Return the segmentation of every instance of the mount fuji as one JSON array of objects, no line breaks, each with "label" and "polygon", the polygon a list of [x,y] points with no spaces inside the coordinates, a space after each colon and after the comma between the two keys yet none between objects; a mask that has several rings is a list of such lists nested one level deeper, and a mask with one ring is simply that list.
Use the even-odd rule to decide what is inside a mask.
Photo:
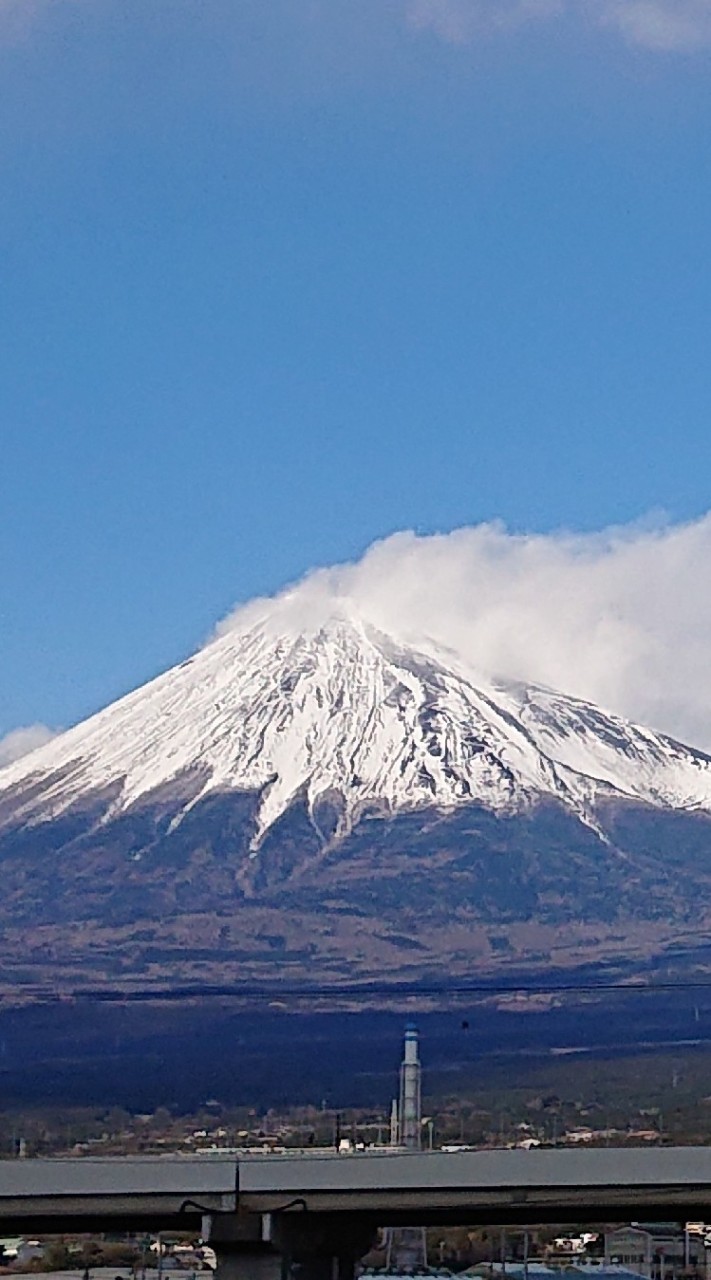
[{"label": "mount fuji", "polygon": [[482,677],[459,656],[423,639],[414,644],[383,634],[343,608],[304,628],[278,608],[246,611],[242,620],[191,658],[0,772],[1,957],[8,987],[109,983],[120,986],[243,981],[310,983],[406,981],[612,963],[634,965],[703,948],[711,936],[711,757],[575,698],[540,686]]}]

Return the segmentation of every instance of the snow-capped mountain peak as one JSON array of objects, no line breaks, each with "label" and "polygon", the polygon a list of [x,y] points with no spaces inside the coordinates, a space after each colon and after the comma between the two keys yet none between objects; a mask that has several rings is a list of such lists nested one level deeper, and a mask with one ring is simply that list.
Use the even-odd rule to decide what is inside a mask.
[{"label": "snow-capped mountain peak", "polygon": [[67,811],[86,795],[100,796],[105,820],[149,800],[167,786],[180,800],[176,817],[210,793],[249,792],[259,795],[254,846],[298,797],[304,797],[314,821],[323,802],[336,814],[335,833],[343,833],[369,811],[389,813],[432,807],[445,810],[472,803],[506,813],[524,809],[544,797],[553,797],[582,816],[589,817],[598,796],[617,794],[658,805],[711,809],[711,763],[708,757],[576,699],[535,686],[481,678],[457,657],[426,642],[408,646],[376,631],[343,608],[308,630],[295,627],[269,611],[220,636],[196,655],[0,772],[0,797],[13,795],[13,820],[43,821]]}]

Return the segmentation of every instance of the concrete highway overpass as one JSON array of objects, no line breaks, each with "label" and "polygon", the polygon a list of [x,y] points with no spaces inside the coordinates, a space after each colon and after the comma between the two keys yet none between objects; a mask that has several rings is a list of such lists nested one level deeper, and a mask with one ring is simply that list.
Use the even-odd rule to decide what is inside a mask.
[{"label": "concrete highway overpass", "polygon": [[196,1157],[36,1159],[0,1162],[0,1230],[6,1234],[125,1230],[200,1229],[209,1234],[225,1276],[253,1277],[277,1253],[300,1264],[302,1278],[347,1277],[379,1226],[454,1224],[506,1225],[641,1219],[711,1219],[711,1148],[674,1148],[506,1151],[317,1153],[260,1156],[221,1154]]}]

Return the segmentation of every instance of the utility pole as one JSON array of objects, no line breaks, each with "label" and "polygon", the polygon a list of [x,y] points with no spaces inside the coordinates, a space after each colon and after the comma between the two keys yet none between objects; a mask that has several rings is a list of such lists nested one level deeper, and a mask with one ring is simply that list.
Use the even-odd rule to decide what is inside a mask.
[{"label": "utility pole", "polygon": [[392,1102],[390,1120],[390,1147],[396,1147],[399,1145],[399,1126],[398,1103],[396,1099],[393,1099]]}]

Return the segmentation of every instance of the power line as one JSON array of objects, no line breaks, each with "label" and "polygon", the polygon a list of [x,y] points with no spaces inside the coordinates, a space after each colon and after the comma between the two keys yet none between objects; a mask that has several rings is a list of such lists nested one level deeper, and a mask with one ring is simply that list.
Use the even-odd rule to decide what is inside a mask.
[{"label": "power line", "polygon": [[176,1001],[194,999],[226,998],[266,1002],[276,1004],[299,1000],[349,999],[354,1000],[378,997],[390,999],[476,996],[620,993],[629,995],[650,994],[658,992],[711,991],[711,975],[706,979],[647,981],[527,981],[502,983],[488,982],[389,983],[383,982],[293,985],[263,984],[213,984],[167,987],[121,989],[117,988],[79,988],[50,990],[36,987],[31,989],[36,998],[49,1002],[77,1001],[124,1002]]}]

